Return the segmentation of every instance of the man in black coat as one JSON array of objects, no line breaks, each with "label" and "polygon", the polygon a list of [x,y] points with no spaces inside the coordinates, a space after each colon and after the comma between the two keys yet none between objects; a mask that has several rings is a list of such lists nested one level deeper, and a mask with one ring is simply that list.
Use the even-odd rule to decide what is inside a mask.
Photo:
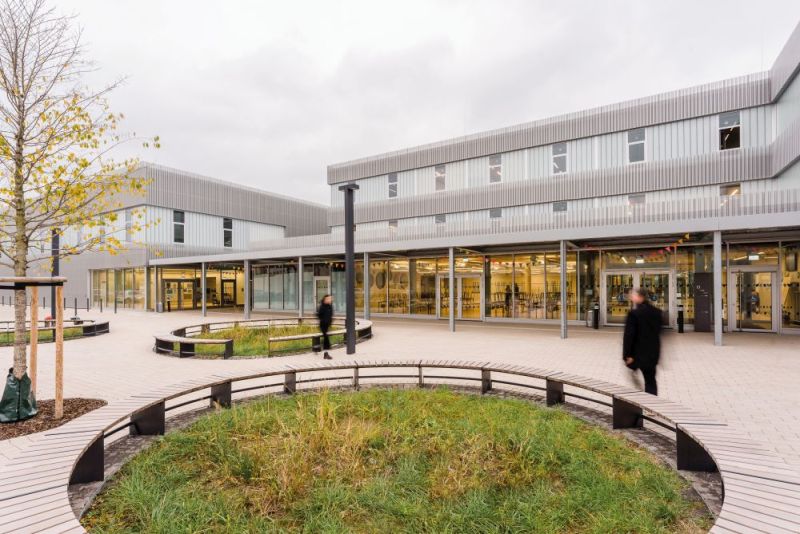
[{"label": "man in black coat", "polygon": [[333,359],[328,352],[331,348],[328,332],[332,324],[333,316],[332,298],[331,295],[325,295],[321,301],[317,312],[317,316],[319,320],[319,326],[323,336],[323,341],[324,359]]},{"label": "man in black coat", "polygon": [[635,307],[627,314],[623,342],[623,360],[628,367],[633,370],[639,369],[642,373],[645,384],[645,392],[657,395],[656,368],[659,362],[661,345],[660,336],[662,325],[662,311],[649,303],[646,291],[640,288],[636,288],[631,291],[630,297]]}]

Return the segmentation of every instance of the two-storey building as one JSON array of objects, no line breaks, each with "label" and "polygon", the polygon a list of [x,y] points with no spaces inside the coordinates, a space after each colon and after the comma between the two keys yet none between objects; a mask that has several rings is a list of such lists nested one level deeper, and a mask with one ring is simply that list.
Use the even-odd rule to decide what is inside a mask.
[{"label": "two-storey building", "polygon": [[[628,308],[627,295],[631,287],[645,286],[665,313],[667,326],[676,327],[680,315],[689,328],[716,332],[744,330],[800,332],[800,110],[800,82],[796,78],[800,56],[800,31],[796,30],[769,71],[333,165],[327,169],[332,205],[328,216],[329,234],[261,241],[251,251],[218,255],[201,254],[179,260],[186,268],[201,269],[213,264],[237,265],[244,269],[249,298],[245,299],[246,311],[311,310],[322,294],[331,292],[340,307],[344,300],[342,184],[356,182],[357,312],[365,314],[453,320],[504,321],[580,322],[598,305],[600,325],[621,324]],[[150,263],[166,274],[179,261],[155,259]]]}]

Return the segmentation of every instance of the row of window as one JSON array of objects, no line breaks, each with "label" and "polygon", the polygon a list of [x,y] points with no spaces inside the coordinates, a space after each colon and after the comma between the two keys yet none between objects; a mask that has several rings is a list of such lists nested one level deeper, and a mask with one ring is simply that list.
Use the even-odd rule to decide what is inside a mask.
[{"label": "row of window", "polygon": [[[740,114],[737,110],[719,115],[718,139],[720,150],[736,149],[741,147],[741,127]],[[638,128],[627,132],[627,163],[632,164],[646,161],[646,128]],[[568,172],[568,155],[566,141],[552,144],[552,174],[560,174]],[[489,156],[489,169],[488,180],[490,184],[502,182],[502,153]],[[434,167],[435,191],[446,191],[446,164],[439,164]],[[388,173],[388,198],[398,198],[398,173]]]},{"label": "row of window", "polygon": [[[173,243],[183,244],[185,241],[185,212],[180,210],[173,210]],[[223,246],[230,249],[233,245],[233,223],[231,218],[223,218]]]},{"label": "row of window", "polygon": [[[731,197],[738,196],[741,192],[741,184],[729,184],[720,186],[720,197]],[[646,201],[646,193],[629,194],[627,200],[629,206],[645,205]],[[552,211],[556,213],[568,211],[568,201],[557,201],[552,203]],[[489,219],[500,219],[503,215],[503,208],[499,207],[497,208],[490,208],[488,211]],[[447,224],[447,214],[437,214],[435,217],[435,224]],[[388,220],[389,229],[393,231],[399,227],[398,220]]]}]

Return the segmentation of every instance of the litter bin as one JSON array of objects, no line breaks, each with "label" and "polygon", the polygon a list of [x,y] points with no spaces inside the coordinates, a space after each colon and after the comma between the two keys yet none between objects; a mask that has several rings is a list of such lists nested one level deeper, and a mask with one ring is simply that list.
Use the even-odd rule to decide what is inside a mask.
[{"label": "litter bin", "polygon": [[586,327],[591,328],[593,327],[594,321],[594,314],[597,312],[592,308],[591,308],[586,311]]}]

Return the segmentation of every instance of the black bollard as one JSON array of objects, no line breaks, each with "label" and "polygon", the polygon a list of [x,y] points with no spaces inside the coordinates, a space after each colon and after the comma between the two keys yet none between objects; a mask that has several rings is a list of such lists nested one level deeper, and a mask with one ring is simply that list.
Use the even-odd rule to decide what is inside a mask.
[{"label": "black bollard", "polygon": [[114,301],[114,312],[116,315],[117,311],[117,300],[115,296]]},{"label": "black bollard", "polygon": [[600,308],[598,303],[595,303],[593,307],[594,313],[593,312],[592,324],[592,328],[595,329],[599,329],[599,316]]},{"label": "black bollard", "polygon": [[86,297],[86,311],[88,312],[90,309],[90,301],[89,297]]},{"label": "black bollard", "polygon": [[101,313],[103,312],[103,300],[102,297],[99,301],[100,314]]},{"label": "black bollard", "polygon": [[678,333],[684,333],[684,312],[683,305],[678,305],[677,319]]},{"label": "black bollard", "polygon": [[77,297],[74,297],[74,310],[73,317],[77,317]]}]

